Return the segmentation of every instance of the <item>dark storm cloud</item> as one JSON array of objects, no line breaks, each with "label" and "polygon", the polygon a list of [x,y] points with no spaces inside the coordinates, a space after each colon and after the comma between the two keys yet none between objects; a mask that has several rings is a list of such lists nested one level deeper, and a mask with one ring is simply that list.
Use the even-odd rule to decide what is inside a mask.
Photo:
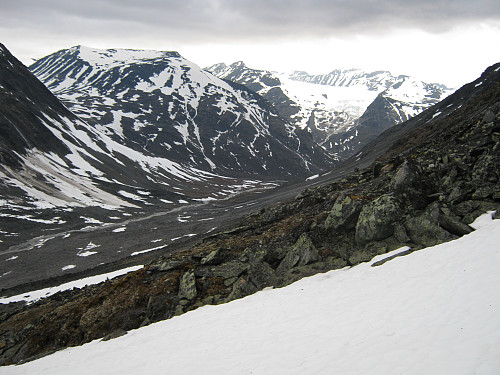
[{"label": "dark storm cloud", "polygon": [[0,0],[0,10],[3,14],[3,27],[22,28],[72,35],[96,35],[107,33],[117,36],[131,37],[139,33],[156,38],[175,38],[180,42],[233,40],[239,38],[280,38],[310,36],[323,36],[356,33],[363,34],[402,27],[419,29],[431,32],[446,31],[458,24],[500,19],[500,1],[496,0],[359,0],[209,0],[105,0],[101,1],[31,0],[6,1]]}]

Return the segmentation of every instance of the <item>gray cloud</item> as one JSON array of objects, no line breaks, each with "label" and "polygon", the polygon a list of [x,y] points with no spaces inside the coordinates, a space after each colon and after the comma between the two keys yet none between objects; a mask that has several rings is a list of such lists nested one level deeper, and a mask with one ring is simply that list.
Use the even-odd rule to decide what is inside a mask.
[{"label": "gray cloud", "polygon": [[240,38],[248,40],[255,38],[281,38],[375,33],[398,27],[414,28],[432,32],[446,31],[458,24],[491,20],[500,21],[500,2],[496,0],[358,0],[181,0],[111,0],[76,2],[64,0],[23,0],[19,1],[1,1],[0,6],[3,28],[24,28],[43,33],[56,32],[60,36],[90,35],[96,37],[103,35],[115,37],[132,38],[140,34],[145,37],[164,38],[180,42],[231,41]]}]

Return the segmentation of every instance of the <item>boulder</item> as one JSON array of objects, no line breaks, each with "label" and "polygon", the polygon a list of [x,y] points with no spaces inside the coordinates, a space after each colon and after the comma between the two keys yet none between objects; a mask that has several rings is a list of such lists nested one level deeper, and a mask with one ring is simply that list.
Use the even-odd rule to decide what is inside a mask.
[{"label": "boulder", "polygon": [[391,182],[391,186],[393,189],[400,190],[404,189],[413,188],[418,178],[416,169],[406,159],[400,166],[393,177]]},{"label": "boulder", "polygon": [[227,279],[240,276],[248,267],[248,264],[242,262],[237,260],[233,260],[235,261],[230,261],[222,264],[218,266],[210,268],[209,271],[211,276],[220,277]]},{"label": "boulder", "polygon": [[400,222],[396,222],[394,226],[394,236],[398,242],[405,243],[410,241],[411,240],[409,236],[407,234],[404,225],[403,226]]},{"label": "boulder", "polygon": [[336,200],[324,224],[325,228],[334,230],[340,228],[347,230],[354,229],[358,218],[362,208],[362,202],[356,199],[352,199],[350,195],[342,193]]},{"label": "boulder", "polygon": [[233,285],[232,291],[226,299],[226,302],[241,298],[254,293],[259,290],[255,285],[250,279],[249,275],[244,275],[239,278]]},{"label": "boulder", "polygon": [[191,269],[183,274],[180,278],[179,283],[179,291],[178,296],[181,301],[183,299],[191,301],[196,299],[197,295],[196,282],[194,273]]},{"label": "boulder", "polygon": [[248,275],[250,279],[253,283],[258,289],[262,289],[268,286],[273,286],[277,285],[277,279],[274,271],[267,262],[257,262],[250,265],[248,269]]},{"label": "boulder", "polygon": [[211,252],[207,255],[201,259],[200,263],[203,265],[215,265],[219,264],[223,261],[224,257],[223,253],[221,249],[218,249]]},{"label": "boulder", "polygon": [[445,230],[439,225],[440,210],[438,203],[433,203],[426,209],[424,213],[418,216],[410,218],[405,222],[406,231],[413,242],[421,245],[425,247],[433,246],[437,244],[445,242],[454,239],[455,237]]},{"label": "boulder", "polygon": [[375,255],[366,251],[359,251],[354,253],[350,258],[349,256],[349,262],[351,265],[355,265],[360,263],[370,261],[373,257]]},{"label": "boulder", "polygon": [[151,264],[148,268],[148,271],[153,271],[162,272],[169,271],[177,269],[180,269],[183,263],[182,261],[165,259],[164,258],[160,258],[155,262]]},{"label": "boulder", "polygon": [[316,248],[307,234],[308,233],[303,233],[296,242],[291,248],[286,255],[279,265],[277,269],[277,273],[281,274],[289,270],[294,267],[306,265],[318,261],[320,257]]},{"label": "boulder", "polygon": [[356,240],[359,245],[363,246],[369,242],[374,241],[379,241],[390,237],[394,232],[394,223],[400,218],[401,214],[398,201],[393,195],[383,195],[366,205],[363,206],[356,225]]},{"label": "boulder", "polygon": [[450,216],[445,215],[441,213],[439,216],[439,225],[444,229],[450,233],[458,236],[462,236],[470,233],[475,230],[468,225],[463,223],[457,219]]}]

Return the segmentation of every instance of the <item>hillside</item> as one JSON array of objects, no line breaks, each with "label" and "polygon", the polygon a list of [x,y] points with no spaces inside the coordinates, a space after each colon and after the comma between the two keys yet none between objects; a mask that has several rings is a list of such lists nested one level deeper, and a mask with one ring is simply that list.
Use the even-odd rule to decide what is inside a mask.
[{"label": "hillside", "polygon": [[320,184],[324,176],[318,177],[318,186],[308,188],[291,200],[254,212],[227,229],[206,236],[193,246],[158,259],[140,270],[95,286],[61,293],[27,306],[11,305],[4,308],[0,330],[0,340],[5,343],[0,350],[0,357],[5,365],[106,336],[115,337],[129,330],[178,315],[205,305],[218,304],[241,298],[270,286],[281,287],[315,273],[356,265],[398,248],[407,247],[405,254],[427,247],[459,238],[474,231],[470,224],[487,210],[499,210],[500,192],[498,187],[500,158],[500,63],[486,70],[480,78],[460,89],[442,102],[410,120],[386,132],[345,164],[355,166],[379,159],[369,167],[339,178],[342,167],[332,172],[334,182]]}]

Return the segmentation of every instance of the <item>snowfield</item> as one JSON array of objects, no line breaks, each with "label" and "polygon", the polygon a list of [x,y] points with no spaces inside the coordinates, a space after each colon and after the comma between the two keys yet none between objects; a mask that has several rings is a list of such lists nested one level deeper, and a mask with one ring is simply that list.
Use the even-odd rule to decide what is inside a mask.
[{"label": "snowfield", "polygon": [[460,239],[395,258],[377,267],[370,267],[373,263],[395,254],[401,249],[355,267],[337,270],[307,278],[281,289],[268,289],[251,296],[222,305],[204,307],[192,312],[130,332],[126,335],[106,342],[94,341],[81,347],[67,349],[27,364],[2,368],[1,374],[140,374],[310,374],[371,375],[412,374],[495,375],[500,373],[500,229],[500,220],[493,220],[490,212],[480,217],[474,224],[478,230]]}]

